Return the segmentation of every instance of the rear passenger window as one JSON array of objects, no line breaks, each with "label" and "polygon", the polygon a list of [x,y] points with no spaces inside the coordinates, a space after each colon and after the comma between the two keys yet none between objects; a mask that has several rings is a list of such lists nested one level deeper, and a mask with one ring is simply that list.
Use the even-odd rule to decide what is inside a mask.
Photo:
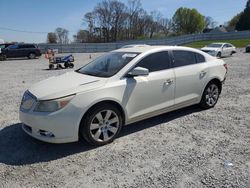
[{"label": "rear passenger window", "polygon": [[202,55],[198,53],[187,51],[183,51],[179,50],[181,51],[173,51],[174,61],[174,67],[179,67],[189,65],[205,62],[205,57]]},{"label": "rear passenger window", "polygon": [[170,62],[169,55],[167,51],[163,51],[165,52],[158,52],[150,55],[141,60],[136,66],[137,67],[141,67],[146,68],[151,72],[164,70],[170,68]]},{"label": "rear passenger window", "polygon": [[200,54],[196,53],[195,52],[196,57],[196,61],[197,63],[201,63],[206,61],[204,56]]}]

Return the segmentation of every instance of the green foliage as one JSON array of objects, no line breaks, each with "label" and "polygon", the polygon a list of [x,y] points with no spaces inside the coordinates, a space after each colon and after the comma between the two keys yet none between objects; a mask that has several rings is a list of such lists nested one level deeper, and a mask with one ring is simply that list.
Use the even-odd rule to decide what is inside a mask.
[{"label": "green foliage", "polygon": [[238,14],[231,19],[228,24],[229,27],[235,29],[237,23],[238,23],[243,12],[242,12]]},{"label": "green foliage", "polygon": [[250,39],[239,39],[235,40],[219,40],[213,41],[215,40],[200,41],[187,44],[185,46],[196,48],[201,48],[211,43],[221,42],[230,43],[239,48],[243,48],[250,44]]},{"label": "green foliage", "polygon": [[199,13],[196,9],[191,9],[180,7],[175,13],[173,17],[173,19],[174,31],[178,33],[185,34],[199,33],[200,32],[204,29],[205,25],[205,17]]},{"label": "green foliage", "polygon": [[248,0],[246,7],[244,11],[241,15],[238,22],[237,22],[236,26],[236,30],[242,31],[243,30],[250,30],[250,0]]}]

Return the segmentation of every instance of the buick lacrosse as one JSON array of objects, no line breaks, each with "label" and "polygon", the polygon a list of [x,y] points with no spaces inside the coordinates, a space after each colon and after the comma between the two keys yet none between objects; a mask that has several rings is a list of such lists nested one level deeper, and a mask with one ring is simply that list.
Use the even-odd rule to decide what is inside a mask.
[{"label": "buick lacrosse", "polygon": [[30,87],[24,94],[21,102],[19,114],[23,129],[26,133],[35,138],[46,142],[55,143],[62,143],[78,141],[81,138],[94,145],[104,145],[114,140],[119,133],[123,125],[127,125],[147,118],[195,104],[199,104],[204,108],[211,108],[216,105],[222,89],[222,84],[226,78],[227,66],[224,61],[211,56],[199,50],[185,47],[169,46],[149,46],[145,45],[134,48],[122,48],[106,54],[100,57],[81,68],[73,72],[69,72],[62,75],[44,80]]}]

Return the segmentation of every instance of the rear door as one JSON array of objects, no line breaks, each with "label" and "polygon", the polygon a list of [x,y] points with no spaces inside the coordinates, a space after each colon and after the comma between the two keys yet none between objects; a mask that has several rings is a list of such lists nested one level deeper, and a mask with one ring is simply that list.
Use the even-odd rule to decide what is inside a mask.
[{"label": "rear door", "polygon": [[197,103],[203,91],[202,91],[206,82],[207,78],[208,67],[206,63],[204,63],[205,61],[205,57],[201,54],[190,51],[184,50],[175,50],[172,52],[174,61],[173,64],[175,76],[175,84],[176,82],[175,91],[175,104],[196,103]]}]

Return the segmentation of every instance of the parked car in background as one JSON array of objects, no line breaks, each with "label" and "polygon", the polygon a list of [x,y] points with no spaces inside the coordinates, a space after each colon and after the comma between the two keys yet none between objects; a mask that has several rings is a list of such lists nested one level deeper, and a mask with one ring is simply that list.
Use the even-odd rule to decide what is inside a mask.
[{"label": "parked car in background", "polygon": [[2,50],[8,47],[9,46],[15,44],[13,43],[1,43],[0,46],[0,61],[7,59],[6,58],[6,57],[2,52]]},{"label": "parked car in background", "polygon": [[250,53],[250,46],[249,44],[246,48],[246,53]]},{"label": "parked car in background", "polygon": [[6,58],[11,58],[26,57],[30,59],[35,59],[33,58],[39,57],[41,56],[41,52],[35,44],[26,44],[20,43],[22,44],[15,44],[11,45],[6,48],[2,49],[2,54],[6,56]]},{"label": "parked car in background", "polygon": [[56,143],[64,143],[77,141],[81,137],[93,145],[103,145],[110,142],[115,139],[121,130],[122,126],[164,113],[195,104],[199,104],[206,109],[214,107],[218,101],[227,72],[227,66],[223,60],[215,58],[199,50],[185,47],[169,46],[144,46],[136,48],[122,48],[106,54],[100,57],[88,64],[78,70],[44,80],[34,85],[25,92],[21,102],[19,114],[23,129],[26,133],[37,139],[47,142]]},{"label": "parked car in background", "polygon": [[141,47],[150,46],[146,44],[129,44],[131,45],[127,45],[120,47],[123,48],[134,48]]},{"label": "parked car in background", "polygon": [[212,43],[206,46],[201,49],[202,51],[207,53],[213,56],[217,57],[221,58],[219,57],[224,57],[234,55],[232,54],[236,53],[236,47],[231,44],[227,43]]}]

